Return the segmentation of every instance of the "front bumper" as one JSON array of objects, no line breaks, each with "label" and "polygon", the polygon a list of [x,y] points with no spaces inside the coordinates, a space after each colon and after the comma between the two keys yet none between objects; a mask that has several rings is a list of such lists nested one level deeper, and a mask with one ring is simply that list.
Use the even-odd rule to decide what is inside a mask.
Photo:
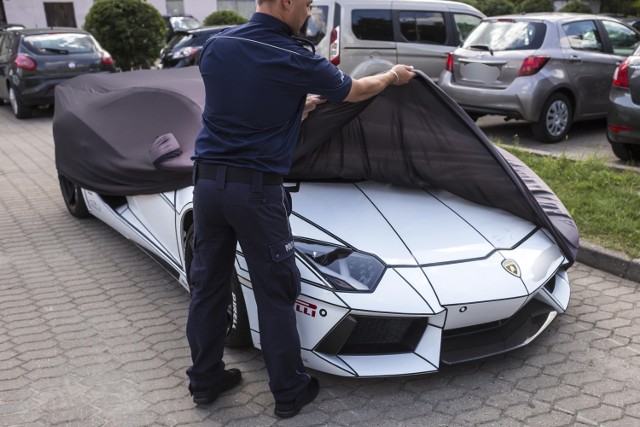
[{"label": "front bumper", "polygon": [[[610,94],[609,110],[607,117],[607,139],[612,144],[636,144],[640,145],[640,105],[636,104],[632,101],[631,95],[628,89],[620,88],[613,85]],[[613,131],[611,127],[617,128],[617,131]]]}]

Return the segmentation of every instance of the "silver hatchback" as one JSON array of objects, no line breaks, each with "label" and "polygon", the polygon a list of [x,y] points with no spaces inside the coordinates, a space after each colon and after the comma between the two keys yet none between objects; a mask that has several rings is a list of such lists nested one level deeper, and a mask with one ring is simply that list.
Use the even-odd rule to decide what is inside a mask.
[{"label": "silver hatchback", "polygon": [[486,18],[468,37],[463,45],[449,55],[446,68],[440,76],[439,86],[473,117],[491,114],[530,121],[535,137],[544,142],[556,142],[566,138],[573,121],[606,117],[612,77],[616,68],[640,43],[640,33],[615,19],[604,16],[557,13],[541,13]]}]

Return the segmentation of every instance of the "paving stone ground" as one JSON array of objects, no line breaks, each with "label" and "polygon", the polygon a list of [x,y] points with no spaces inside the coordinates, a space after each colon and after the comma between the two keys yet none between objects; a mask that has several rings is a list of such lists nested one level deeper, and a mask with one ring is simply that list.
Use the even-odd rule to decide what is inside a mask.
[{"label": "paving stone ground", "polygon": [[389,426],[640,426],[640,295],[638,284],[577,263],[569,272],[573,290],[568,312],[558,318],[535,342],[523,349],[484,361],[448,367],[433,375],[376,379],[349,379],[317,373],[322,387],[318,399],[292,420],[279,420],[273,416],[273,401],[267,386],[267,376],[261,354],[255,349],[226,351],[227,364],[243,371],[243,384],[209,406],[195,407],[188,394],[185,369],[191,364],[184,330],[189,296],[160,266],[100,221],[75,219],[66,212],[57,184],[50,111],[21,122],[13,117],[8,106],[0,106],[0,426],[268,426],[272,425]]}]

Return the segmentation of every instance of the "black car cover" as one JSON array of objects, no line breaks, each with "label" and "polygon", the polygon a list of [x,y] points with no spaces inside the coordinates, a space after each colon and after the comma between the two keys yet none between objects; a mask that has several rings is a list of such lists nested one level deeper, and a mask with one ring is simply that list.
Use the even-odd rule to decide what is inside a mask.
[{"label": "black car cover", "polygon": [[[420,74],[407,85],[389,88],[375,98],[360,103],[322,104],[305,120],[288,180],[370,180],[420,188],[439,187],[470,201],[505,210],[545,228],[553,235],[569,261],[574,263],[579,241],[579,233],[570,214],[553,192],[533,171],[515,157],[492,144],[472,120],[424,74]],[[197,66],[164,70],[145,70],[113,74],[86,74],[64,82],[56,87],[53,127],[57,172],[80,186],[104,195],[128,195],[160,193],[190,186],[192,177],[192,159],[195,139],[202,125],[201,115],[204,107],[204,87]]]}]

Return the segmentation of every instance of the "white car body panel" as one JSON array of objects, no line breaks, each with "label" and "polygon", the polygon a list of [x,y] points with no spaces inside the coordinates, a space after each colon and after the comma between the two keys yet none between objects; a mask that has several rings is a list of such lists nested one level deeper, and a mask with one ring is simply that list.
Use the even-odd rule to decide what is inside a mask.
[{"label": "white car body panel", "polygon": [[[523,310],[523,306],[534,300],[551,307],[549,315],[537,321],[540,326],[528,340],[534,339],[556,314],[566,311],[570,292],[564,257],[554,241],[542,230],[528,222],[496,209],[479,206],[440,190],[424,191],[371,182],[349,184],[301,183],[298,191],[291,192],[294,212],[290,219],[294,236],[371,255],[385,263],[384,272],[373,288],[367,291],[341,291],[332,287],[312,261],[299,251],[296,255],[302,280],[301,292],[295,306],[304,364],[310,368],[337,375],[362,377],[418,374],[438,371],[449,332],[494,322],[503,322]],[[169,270],[184,287],[188,289],[185,267],[185,233],[191,220],[193,187],[187,187],[176,191],[154,195],[105,198],[91,191],[82,190],[89,212],[141,247]],[[398,345],[411,347],[407,350],[382,350],[369,352],[355,340],[347,352],[339,341],[343,329],[372,339],[378,334],[394,334],[389,325],[404,325],[406,329]],[[259,324],[249,271],[240,246],[237,246],[236,264],[254,346],[260,348]],[[514,261],[518,268],[518,275],[511,274],[501,265],[504,260]],[[453,359],[465,361],[458,348],[452,348]]]},{"label": "white car body panel", "polygon": [[344,292],[340,293],[341,298],[351,307],[357,308],[361,310],[365,309],[381,313],[393,313],[417,315],[432,315],[437,313],[433,308],[429,306],[428,302],[418,293],[393,269],[387,269],[386,273],[378,284],[374,292],[370,293],[360,292]]}]

